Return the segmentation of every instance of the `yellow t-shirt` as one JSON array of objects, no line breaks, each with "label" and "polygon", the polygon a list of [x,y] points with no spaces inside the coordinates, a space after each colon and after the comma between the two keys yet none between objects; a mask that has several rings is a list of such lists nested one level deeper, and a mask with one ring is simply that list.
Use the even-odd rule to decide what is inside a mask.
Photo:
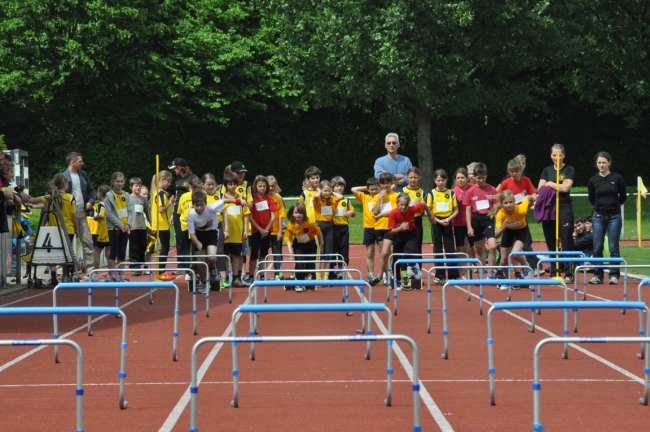
[{"label": "yellow t-shirt", "polygon": [[[98,221],[93,218],[89,216],[87,216],[87,221],[91,235],[98,235],[98,231],[99,227],[98,225]],[[99,203],[96,202],[93,206],[93,210],[97,215]]]},{"label": "yellow t-shirt", "polygon": [[316,223],[308,220],[306,220],[300,225],[298,225],[294,222],[290,222],[286,229],[284,237],[285,242],[289,243],[294,241],[294,238],[297,243],[307,243],[313,241],[317,237],[320,232],[320,229]]},{"label": "yellow t-shirt", "polygon": [[309,220],[314,221],[316,220],[315,216],[314,201],[314,197],[317,191],[308,189],[304,189],[300,196],[300,202],[304,203],[306,208],[307,216]]},{"label": "yellow t-shirt", "polygon": [[154,197],[151,203],[151,216],[152,220],[151,222],[152,230],[157,231],[167,231],[170,229],[169,222],[168,211],[161,213],[159,212],[159,208],[164,206],[168,204],[169,200],[167,191],[162,190],[156,190],[152,196]]},{"label": "yellow t-shirt", "polygon": [[[181,231],[188,231],[187,218],[193,207],[192,194],[191,190],[181,195],[178,203],[178,207],[177,214],[179,215],[181,226]],[[189,233],[188,236],[189,239]]]},{"label": "yellow t-shirt", "polygon": [[524,199],[521,204],[515,205],[514,213],[511,215],[507,214],[506,210],[502,208],[499,210],[496,216],[496,227],[501,227],[505,224],[509,224],[508,229],[517,230],[525,228],[527,225],[526,215],[528,211],[529,203],[528,199]]},{"label": "yellow t-shirt", "polygon": [[[71,193],[63,192],[59,194],[61,201],[60,209],[63,220],[62,222],[66,229],[68,234],[75,234],[74,225],[72,218],[72,214],[76,215],[76,201]],[[49,226],[63,226],[58,224],[57,223],[57,217],[54,213],[50,213],[47,224]],[[46,205],[47,195],[42,198],[42,203]],[[49,210],[54,212],[54,207],[52,204]]]},{"label": "yellow t-shirt", "polygon": [[108,231],[106,221],[104,203],[100,202],[99,204],[96,204],[97,208],[96,213],[101,217],[96,221],[98,228],[98,242],[108,243],[109,241]]},{"label": "yellow t-shirt", "polygon": [[371,196],[369,193],[361,192],[356,198],[361,204],[363,211],[363,228],[375,228],[375,222],[373,210],[374,205],[377,199],[378,195]]},{"label": "yellow t-shirt", "polygon": [[[247,181],[244,181],[236,187],[235,192],[240,199],[244,199],[248,202],[253,202],[253,196],[251,186],[248,185]],[[222,185],[221,189],[220,191],[221,195],[226,195],[227,191],[226,185]]]},{"label": "yellow t-shirt", "polygon": [[243,232],[244,228],[243,221],[244,217],[250,215],[250,211],[246,205],[239,205],[232,203],[225,203],[224,206],[228,219],[228,227],[229,237],[223,243],[236,243],[240,244],[243,243]]},{"label": "yellow t-shirt", "polygon": [[284,202],[282,198],[279,194],[274,194],[272,197],[276,205],[277,209],[275,213],[276,218],[273,224],[271,231],[271,235],[277,235],[280,230],[285,217],[286,217],[286,212]]},{"label": "yellow t-shirt", "polygon": [[[409,206],[413,206],[418,202],[425,202],[425,199],[422,188],[412,189],[408,187],[404,187],[403,192],[407,194],[410,198]],[[417,217],[422,215],[421,211],[413,216]]]},{"label": "yellow t-shirt", "polygon": [[354,208],[350,199],[348,198],[344,198],[338,202],[334,214],[333,221],[334,225],[340,226],[349,225],[349,218],[344,215],[349,211],[353,211]]},{"label": "yellow t-shirt", "polygon": [[[118,217],[120,221],[123,225],[127,224],[128,220],[128,213],[126,197],[124,192],[116,193],[115,191],[111,191],[115,198],[115,209]],[[118,229],[117,227],[113,229]]]},{"label": "yellow t-shirt", "polygon": [[[389,194],[385,195],[382,199],[380,203],[380,213],[397,208],[396,200],[399,195],[397,192],[390,192]],[[374,230],[388,230],[389,216],[384,216],[375,220]]]},{"label": "yellow t-shirt", "polygon": [[314,214],[316,221],[327,222],[331,222],[333,219],[335,210],[339,201],[333,196],[331,196],[328,203],[321,199],[314,198],[313,202]]},{"label": "yellow t-shirt", "polygon": [[456,197],[453,191],[446,189],[444,191],[440,191],[435,187],[427,196],[427,205],[436,218],[447,218],[452,215],[453,211],[458,205]]}]

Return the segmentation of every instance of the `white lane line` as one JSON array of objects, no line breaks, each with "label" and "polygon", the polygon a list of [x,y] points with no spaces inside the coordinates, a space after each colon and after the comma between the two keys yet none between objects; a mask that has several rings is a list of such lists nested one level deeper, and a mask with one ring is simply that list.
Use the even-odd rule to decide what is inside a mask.
[{"label": "white lane line", "polygon": [[[641,384],[645,384],[644,379],[609,361],[587,350],[576,344],[570,343],[569,346],[586,355],[598,361],[631,379]],[[508,310],[504,310],[505,313],[531,326],[532,326],[532,322]],[[536,324],[535,329],[553,337],[562,337],[555,334]],[[459,286],[454,287],[466,294],[467,290]],[[493,305],[493,303],[484,298],[483,302],[489,305]],[[471,295],[476,298],[479,299],[478,295],[472,293]]]},{"label": "white lane line", "polygon": [[52,292],[52,290],[48,290],[46,291],[33,296],[27,297],[22,298],[5,304],[0,305],[0,307],[4,307],[21,302],[50,293]]},{"label": "white lane line", "polygon": [[[307,380],[251,381],[239,381],[239,385],[302,385],[325,384],[368,384],[385,383],[385,380],[323,380],[311,381]],[[567,382],[572,383],[581,382],[614,383],[634,383],[634,380],[626,379],[540,379],[540,381],[549,382]],[[0,385],[0,388],[43,387],[73,387],[77,385],[73,383],[54,383],[50,384],[6,384]],[[420,382],[437,383],[477,383],[489,382],[489,379],[469,379],[465,380],[443,379],[424,379]],[[126,382],[125,386],[158,386],[181,385],[185,386],[190,385],[190,382]],[[88,386],[101,387],[116,387],[120,385],[119,383],[84,383],[84,387]],[[232,385],[232,381],[202,381],[200,385]],[[495,379],[495,382],[523,382],[530,383],[532,379]],[[400,379],[393,379],[392,382],[397,383],[410,383],[412,380]]]},{"label": "white lane line", "polygon": [[[0,367],[0,372],[1,372],[30,356],[43,349],[51,347],[47,345],[43,345],[29,351],[18,357],[6,363]],[[87,323],[83,325],[76,328],[71,331],[59,336],[59,338],[65,338],[85,328],[89,325]],[[149,296],[149,292],[130,301],[122,305],[121,308],[123,308],[141,299]],[[104,314],[92,320],[92,323],[94,323],[108,316],[109,315]]]},{"label": "white lane line", "polygon": [[[189,385],[159,430],[161,432],[169,432],[173,430],[176,424],[176,423],[190,401],[190,388]],[[220,342],[215,345],[201,365],[197,373],[197,386],[200,384],[207,370],[216,357],[216,356],[224,344]],[[231,321],[221,336],[226,337],[232,332],[232,323]],[[242,314],[240,313],[236,315],[235,323],[239,320]],[[249,300],[248,297],[243,304],[248,304]]]},{"label": "white lane line", "polygon": [[[420,396],[425,405],[440,428],[441,431],[446,432],[453,432],[453,428],[447,420],[442,412],[437,405],[424,385],[422,380],[420,380]],[[392,346],[395,353],[410,379],[413,379],[413,367],[396,341]],[[373,311],[372,316],[374,320],[383,334],[388,334],[388,331],[377,314]],[[356,292],[361,296],[359,289],[355,287]],[[366,300],[364,295],[364,302]]]}]

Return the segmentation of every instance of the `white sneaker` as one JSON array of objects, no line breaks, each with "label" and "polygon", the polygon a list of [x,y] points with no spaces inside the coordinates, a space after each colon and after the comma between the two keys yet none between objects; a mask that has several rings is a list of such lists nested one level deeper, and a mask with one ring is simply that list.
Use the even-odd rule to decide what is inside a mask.
[{"label": "white sneaker", "polygon": [[412,265],[407,267],[407,277],[410,278],[414,278],[415,276],[414,265],[413,267]]},{"label": "white sneaker", "polygon": [[299,292],[301,292],[305,290],[306,289],[302,286],[295,286],[294,291]]},{"label": "white sneaker", "polygon": [[385,272],[384,272],[382,276],[382,282],[384,285],[388,285],[389,283],[388,279]]},{"label": "white sneaker", "polygon": [[413,267],[414,278],[417,280],[421,280],[422,276],[422,273],[418,264],[415,264],[411,267]]},{"label": "white sneaker", "polygon": [[94,273],[90,276],[90,281],[93,282],[99,282],[98,274]]},{"label": "white sneaker", "polygon": [[192,276],[188,273],[185,273],[184,279],[185,281],[189,281],[192,280]]},{"label": "white sneaker", "polygon": [[499,289],[503,291],[508,290],[509,286],[507,285],[501,285],[500,284]]}]

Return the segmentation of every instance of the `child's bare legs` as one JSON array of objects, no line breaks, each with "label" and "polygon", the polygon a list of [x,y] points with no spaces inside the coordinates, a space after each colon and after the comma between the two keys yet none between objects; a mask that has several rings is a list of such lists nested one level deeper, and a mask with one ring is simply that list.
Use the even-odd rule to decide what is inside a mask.
[{"label": "child's bare legs", "polygon": [[[208,266],[210,270],[212,274],[212,270],[216,268],[217,262],[217,258],[213,256],[207,259]],[[207,248],[207,254],[210,255],[216,255],[217,253],[217,247],[210,244]]]},{"label": "child's bare legs", "polygon": [[[480,266],[485,266],[486,261],[485,254],[485,249],[482,237],[481,239],[476,240],[475,238],[474,245],[475,253],[476,257],[480,262]],[[482,274],[483,278],[491,273],[488,269],[487,274]]]},{"label": "child's bare legs", "polygon": [[392,246],[392,241],[384,239],[381,245],[381,250],[380,259],[381,261],[380,270],[377,277],[381,277],[385,273],[387,274],[388,261]]},{"label": "child's bare legs", "polygon": [[367,267],[369,278],[372,274],[374,277],[374,266],[375,250],[375,246],[373,243],[372,245],[366,246],[366,257]]}]

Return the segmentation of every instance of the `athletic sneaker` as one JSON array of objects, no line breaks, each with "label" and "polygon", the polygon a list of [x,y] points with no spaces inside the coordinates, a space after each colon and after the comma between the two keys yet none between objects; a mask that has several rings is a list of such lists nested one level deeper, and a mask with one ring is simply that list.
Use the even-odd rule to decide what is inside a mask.
[{"label": "athletic sneaker", "polygon": [[509,285],[499,285],[499,289],[503,291],[506,290],[510,289],[509,288]]},{"label": "athletic sneaker", "polygon": [[144,273],[144,275],[151,275],[151,271],[147,270],[145,270]]},{"label": "athletic sneaker", "polygon": [[403,278],[401,281],[401,290],[406,290],[404,291],[411,290],[410,280],[407,278]]},{"label": "athletic sneaker", "polygon": [[44,282],[43,281],[43,286],[55,286],[59,284],[59,283],[58,279],[51,279]]},{"label": "athletic sneaker", "polygon": [[196,292],[198,293],[205,294],[206,292],[206,285],[203,283],[199,283],[201,282],[197,283],[197,288]]},{"label": "athletic sneaker", "polygon": [[192,276],[189,273],[185,273],[184,280],[186,281],[190,281],[192,280]]},{"label": "athletic sneaker", "polygon": [[211,270],[210,268],[210,278],[216,280],[218,277],[218,273],[216,268],[212,268]]},{"label": "athletic sneaker", "polygon": [[231,286],[227,278],[222,278],[219,284],[221,290],[222,289],[227,289],[231,288]]},{"label": "athletic sneaker", "polygon": [[379,277],[371,278],[369,276],[369,281],[370,286],[375,286],[381,281]]},{"label": "athletic sneaker", "polygon": [[83,277],[80,281],[81,282],[92,282],[91,278],[87,275]]},{"label": "athletic sneaker", "polygon": [[439,285],[444,286],[447,282],[448,281],[444,278],[439,278],[438,281]]},{"label": "athletic sneaker", "polygon": [[245,287],[248,285],[245,285],[242,281],[240,277],[237,277],[233,280],[232,285],[234,287]]},{"label": "athletic sneaker", "polygon": [[253,284],[254,280],[249,274],[245,274],[247,275],[242,276],[242,281],[245,283],[249,286],[252,284]]},{"label": "athletic sneaker", "polygon": [[415,277],[415,273],[414,268],[415,266],[410,265],[408,266],[407,267],[407,277],[409,278],[413,278]]},{"label": "athletic sneaker", "polygon": [[609,284],[612,285],[618,284],[618,282],[619,278],[616,276],[610,276],[609,280]]},{"label": "athletic sneaker", "polygon": [[383,273],[381,281],[384,285],[388,285],[389,283],[388,279],[386,275],[386,273]]},{"label": "athletic sneaker", "polygon": [[414,278],[417,280],[421,280],[422,276],[422,273],[418,264],[416,264],[412,266],[413,268]]},{"label": "athletic sneaker", "polygon": [[604,283],[603,278],[604,277],[598,276],[594,276],[590,279],[589,284],[602,284]]},{"label": "athletic sneaker", "polygon": [[566,275],[564,279],[566,284],[572,283],[574,282],[574,278],[573,275]]},{"label": "athletic sneaker", "polygon": [[305,287],[303,286],[295,286],[294,291],[299,292],[301,292],[305,290]]},{"label": "athletic sneaker", "polygon": [[526,268],[523,268],[522,271],[523,278],[528,279],[532,278],[531,277],[531,273],[530,269]]},{"label": "athletic sneaker", "polygon": [[506,277],[503,271],[499,269],[495,273],[495,278],[498,279],[505,279]]},{"label": "athletic sneaker", "polygon": [[97,273],[92,273],[94,274],[91,274],[90,278],[90,282],[99,282],[99,279]]}]

